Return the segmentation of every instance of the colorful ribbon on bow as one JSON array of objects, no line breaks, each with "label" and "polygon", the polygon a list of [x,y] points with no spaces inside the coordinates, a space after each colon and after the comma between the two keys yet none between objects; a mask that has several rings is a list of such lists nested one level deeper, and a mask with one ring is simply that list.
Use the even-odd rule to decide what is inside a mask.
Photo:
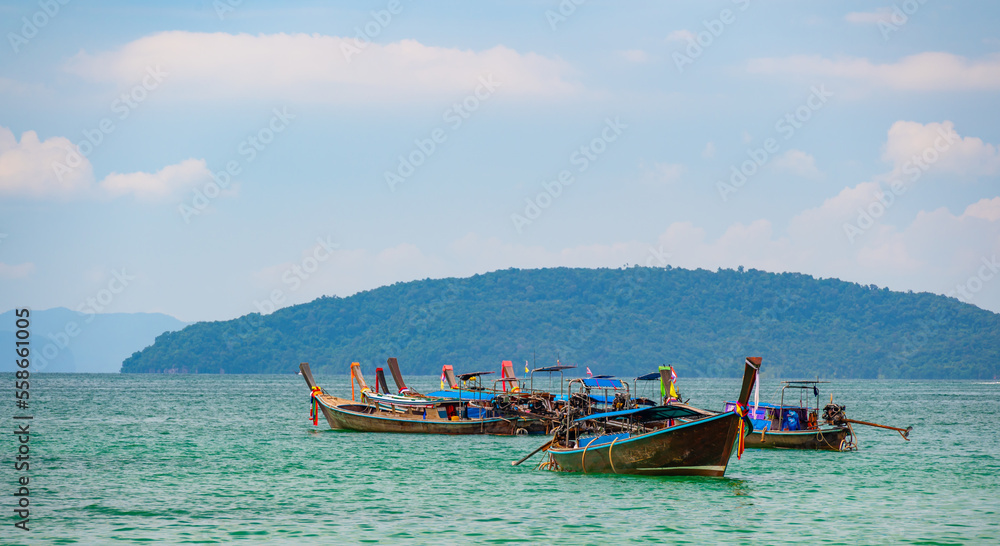
[{"label": "colorful ribbon on bow", "polygon": [[752,425],[747,414],[749,409],[742,404],[737,403],[734,411],[740,418],[737,448],[737,458],[740,459],[745,448],[745,438],[748,433],[747,428],[749,428],[752,432]]},{"label": "colorful ribbon on bow", "polygon": [[311,389],[311,401],[312,403],[310,411],[310,418],[312,421],[314,426],[318,426],[318,419],[320,411],[319,408],[318,395],[322,394],[322,389],[318,386],[313,386]]}]

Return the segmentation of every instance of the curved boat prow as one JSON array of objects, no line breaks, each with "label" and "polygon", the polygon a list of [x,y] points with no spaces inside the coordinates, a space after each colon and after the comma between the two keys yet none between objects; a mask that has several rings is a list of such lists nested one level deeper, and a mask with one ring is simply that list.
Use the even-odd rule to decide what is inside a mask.
[{"label": "curved boat prow", "polygon": [[[749,398],[755,384],[762,361],[762,357],[746,357],[742,384],[738,399],[738,405],[734,410],[740,417],[730,429],[727,440],[727,445],[732,446],[736,444],[737,458],[740,459],[745,447],[745,436],[753,432],[753,425],[748,415],[748,406]],[[730,456],[727,454],[727,461]]]},{"label": "curved boat prow", "polygon": [[762,357],[747,357],[745,361],[745,366],[743,380],[738,400],[741,405],[746,406],[749,400],[750,395],[757,378],[757,374],[762,362]]},{"label": "curved boat prow", "polygon": [[304,362],[300,364],[300,370],[310,390],[314,387],[317,386],[311,373],[311,370],[309,364]]}]

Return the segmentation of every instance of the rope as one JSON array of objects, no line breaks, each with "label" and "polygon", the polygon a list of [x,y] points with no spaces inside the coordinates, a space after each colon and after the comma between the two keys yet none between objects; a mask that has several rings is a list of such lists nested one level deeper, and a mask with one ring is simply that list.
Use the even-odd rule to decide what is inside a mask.
[{"label": "rope", "polygon": [[747,409],[739,401],[733,411],[740,417],[738,435],[737,456],[739,461],[745,449],[746,425],[744,421],[747,420],[746,413],[747,415]]},{"label": "rope", "polygon": [[608,456],[611,467],[613,471],[613,473],[617,474],[617,472],[614,466],[612,455],[612,451],[614,443],[616,442],[618,438],[614,438],[609,447],[609,451]]},{"label": "rope", "polygon": [[817,431],[817,435],[819,439],[822,439],[823,443],[827,445],[829,447],[834,450],[841,451],[840,446],[835,447],[826,440],[825,434],[821,431]]},{"label": "rope", "polygon": [[584,474],[586,474],[585,460],[585,456],[588,448],[593,443],[593,439],[589,442],[588,442],[586,446],[585,446],[581,456],[581,463],[582,469]]},{"label": "rope", "polygon": [[318,418],[320,410],[319,409],[318,395],[322,394],[322,389],[318,386],[313,386],[311,389],[311,401],[310,418],[313,422],[313,426],[318,426]]}]

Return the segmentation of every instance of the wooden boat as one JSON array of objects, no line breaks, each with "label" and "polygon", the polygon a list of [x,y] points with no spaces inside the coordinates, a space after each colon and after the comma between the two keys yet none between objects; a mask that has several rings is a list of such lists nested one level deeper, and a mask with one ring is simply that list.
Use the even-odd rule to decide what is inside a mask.
[{"label": "wooden boat", "polygon": [[[332,429],[371,432],[388,432],[460,435],[465,434],[486,434],[513,435],[526,426],[526,421],[516,416],[510,417],[502,416],[490,409],[471,406],[460,400],[427,400],[427,403],[387,410],[381,409],[380,404],[339,398],[324,392],[315,382],[308,364],[303,362],[300,367],[304,378],[312,393],[312,418],[314,424],[318,424],[318,418],[321,413]],[[359,372],[352,380],[352,390],[355,379],[361,379],[362,391],[367,399],[366,386]]]},{"label": "wooden boat", "polygon": [[[573,421],[571,425],[557,431],[547,447],[549,462],[542,465],[554,470],[570,472],[652,475],[676,475],[723,476],[734,448],[742,455],[742,435],[753,429],[745,415],[745,407],[761,363],[761,357],[750,357],[745,360],[743,381],[738,400],[740,404],[735,411],[720,414],[699,409],[680,403],[615,411],[584,416]],[[586,437],[581,433],[588,427],[605,432],[591,437]]]},{"label": "wooden boat", "polygon": [[501,361],[501,377],[493,381],[492,388],[484,384],[484,376],[493,375],[492,371],[466,373],[455,375],[450,365],[443,365],[441,383],[443,390],[432,392],[426,396],[446,399],[467,401],[473,404],[487,404],[504,416],[517,416],[523,420],[522,430],[528,434],[550,434],[555,427],[560,405],[565,404],[565,398],[547,391],[532,389],[534,372],[558,373],[575,367],[558,365],[532,370],[528,380],[524,381],[517,378],[511,361]]},{"label": "wooden boat", "polygon": [[[782,381],[780,404],[763,404],[751,405],[748,409],[748,416],[755,427],[753,433],[746,438],[746,448],[800,449],[842,451],[856,450],[859,444],[851,424],[859,424],[894,430],[907,440],[910,430],[845,418],[846,406],[834,404],[831,396],[830,403],[824,407],[821,422],[820,417],[818,384],[828,383],[824,381]],[[785,404],[785,395],[788,388],[801,394],[799,404]],[[804,400],[810,393],[815,399],[815,404],[810,408]],[[736,406],[736,402],[726,402],[725,411],[730,411]]]},{"label": "wooden boat", "polygon": [[[853,434],[848,426],[816,423],[810,425],[809,417],[814,414],[808,408],[767,404],[760,404],[756,409],[751,405],[748,413],[754,426],[754,432],[745,439],[747,448],[807,449],[846,451],[853,448]],[[803,425],[793,430],[781,427],[782,422],[788,423],[788,415],[805,414],[801,417]],[[725,406],[727,412],[736,404],[728,401]],[[793,418],[793,422],[800,423],[799,418]]]}]

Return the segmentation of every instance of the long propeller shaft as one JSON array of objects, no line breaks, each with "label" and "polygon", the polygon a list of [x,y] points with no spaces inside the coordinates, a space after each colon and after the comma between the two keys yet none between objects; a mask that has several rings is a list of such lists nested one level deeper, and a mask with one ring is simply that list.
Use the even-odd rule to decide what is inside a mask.
[{"label": "long propeller shaft", "polygon": [[851,419],[846,419],[846,422],[891,430],[898,432],[904,440],[909,441],[909,434],[913,427],[901,428],[895,427],[868,422]]}]

